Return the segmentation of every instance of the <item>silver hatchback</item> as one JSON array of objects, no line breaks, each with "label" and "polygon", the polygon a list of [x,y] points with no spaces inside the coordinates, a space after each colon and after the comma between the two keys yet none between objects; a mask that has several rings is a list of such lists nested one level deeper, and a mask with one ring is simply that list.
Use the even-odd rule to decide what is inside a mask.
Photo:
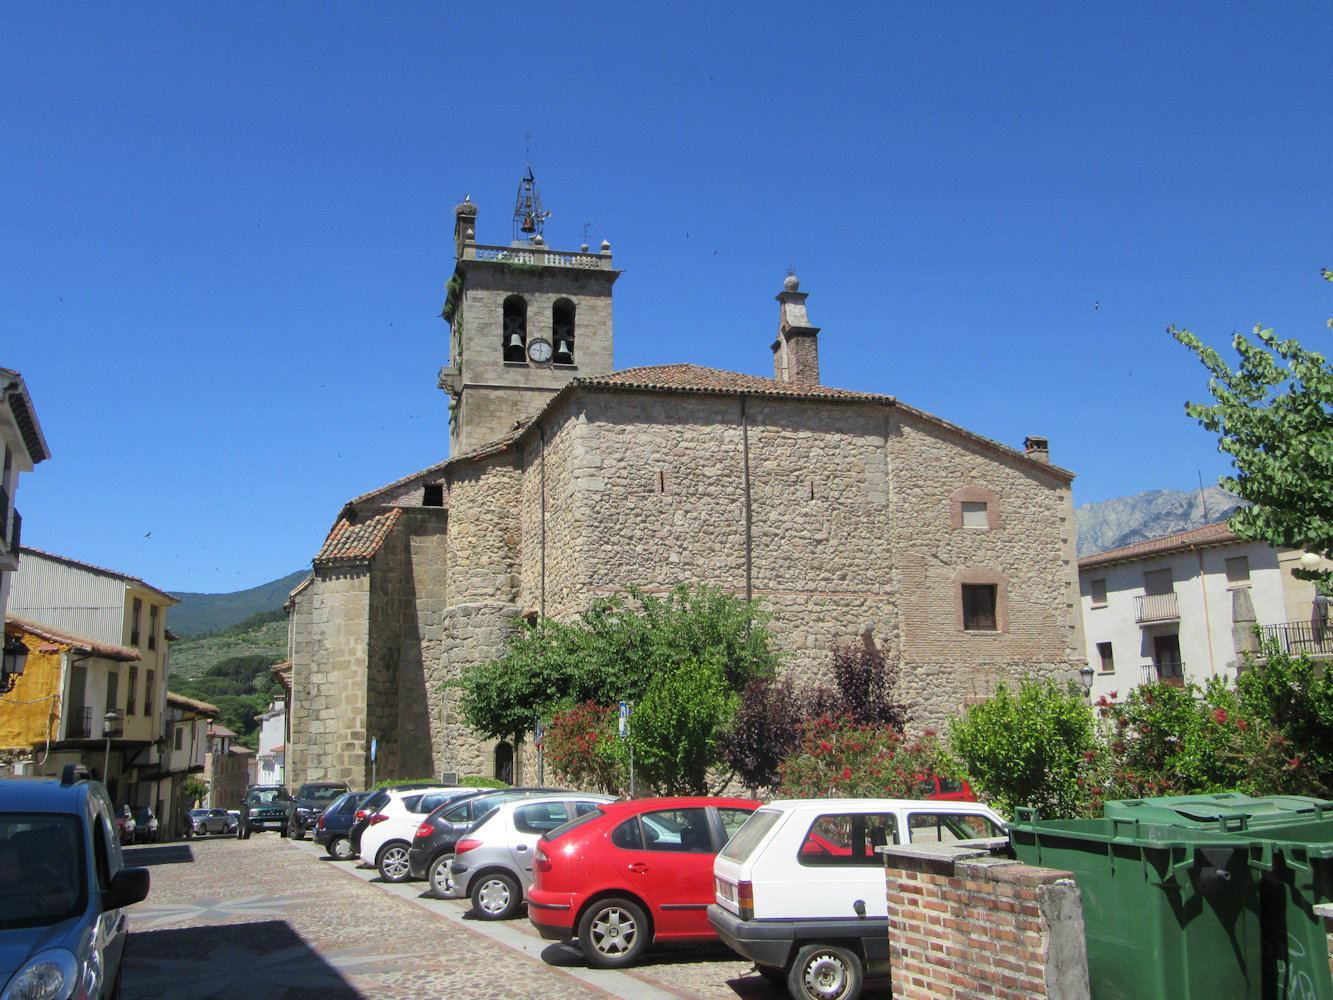
[{"label": "silver hatchback", "polygon": [[533,859],[537,841],[549,832],[605,803],[615,801],[611,796],[583,793],[537,796],[504,802],[478,821],[457,844],[450,870],[455,897],[470,897],[477,915],[488,920],[507,919],[517,915],[527,890],[533,885]]}]

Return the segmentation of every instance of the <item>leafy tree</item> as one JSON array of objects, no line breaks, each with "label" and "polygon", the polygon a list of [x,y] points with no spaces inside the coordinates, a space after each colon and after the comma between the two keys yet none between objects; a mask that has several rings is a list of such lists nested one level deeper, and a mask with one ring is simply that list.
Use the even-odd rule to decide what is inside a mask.
[{"label": "leafy tree", "polygon": [[886,797],[901,798],[924,797],[919,782],[920,776],[949,771],[951,767],[933,732],[927,732],[920,740],[908,740],[893,730],[870,724],[856,722],[849,716],[822,715],[801,723],[799,748],[782,764],[779,793],[786,797]]},{"label": "leafy tree", "polygon": [[[1241,360],[1235,371],[1193,333],[1172,326],[1167,331],[1198,356],[1211,373],[1209,385],[1215,404],[1186,403],[1186,411],[1206,429],[1219,434],[1219,450],[1230,455],[1237,475],[1219,479],[1221,485],[1253,505],[1233,512],[1228,525],[1242,537],[1278,547],[1304,549],[1333,559],[1333,369],[1323,354],[1304,348],[1297,340],[1279,340],[1271,329],[1254,328],[1256,343],[1239,333],[1231,341]],[[1333,585],[1333,571],[1297,569],[1296,576]],[[1333,272],[1322,270],[1323,279],[1333,282]]]},{"label": "leafy tree", "polygon": [[626,747],[616,746],[622,760],[632,746],[636,781],[662,795],[709,795],[708,774],[722,762],[718,733],[734,713],[737,696],[729,687],[727,671],[721,663],[689,660],[654,678],[633,713]]},{"label": "leafy tree", "polygon": [[182,784],[182,800],[186,805],[186,809],[194,808],[198,803],[202,802],[208,793],[208,784],[200,778],[190,776]]},{"label": "leafy tree", "polygon": [[1280,792],[1326,797],[1333,792],[1333,671],[1318,666],[1305,654],[1293,656],[1285,652],[1273,641],[1263,647],[1261,663],[1252,661],[1251,668],[1240,674],[1237,684],[1240,709],[1249,717],[1260,721],[1273,734],[1266,740],[1270,794]]},{"label": "leafy tree", "polygon": [[857,723],[886,726],[901,734],[912,717],[905,704],[896,700],[898,664],[887,660],[875,644],[871,635],[867,633],[861,636],[859,642],[851,642],[835,647],[832,657],[833,689],[816,689],[813,695],[815,714],[846,715]]},{"label": "leafy tree", "polygon": [[740,697],[738,707],[722,739],[722,759],[746,788],[753,792],[776,788],[781,781],[781,763],[799,747],[801,739],[800,726],[805,717],[801,696],[790,678],[782,677],[771,681],[757,678],[748,683]]},{"label": "leafy tree", "polygon": [[992,699],[970,707],[950,724],[949,743],[955,754],[965,762],[972,782],[993,800],[999,810],[1011,815],[1016,806],[1036,806],[1045,818],[1078,816],[1087,812],[1092,790],[1086,779],[1092,776],[1099,745],[1090,706],[1072,684],[1063,690],[1051,682],[1025,678],[1016,694],[1001,683]]},{"label": "leafy tree", "polygon": [[517,739],[531,730],[535,719],[580,702],[616,700],[642,701],[655,677],[672,667],[689,662],[719,664],[728,691],[740,691],[751,678],[773,676],[779,661],[765,626],[769,614],[717,588],[702,586],[692,591],[682,584],[660,599],[636,588],[596,603],[571,624],[543,618],[508,637],[501,659],[467,669],[457,684],[462,689],[461,710],[471,726],[489,737]]}]

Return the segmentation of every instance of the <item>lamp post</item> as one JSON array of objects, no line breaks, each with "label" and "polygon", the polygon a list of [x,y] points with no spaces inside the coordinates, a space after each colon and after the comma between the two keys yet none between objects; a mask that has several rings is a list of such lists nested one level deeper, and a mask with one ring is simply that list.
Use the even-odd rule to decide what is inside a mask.
[{"label": "lamp post", "polygon": [[1079,672],[1080,676],[1080,681],[1086,697],[1090,698],[1092,686],[1094,681],[1095,671],[1091,664],[1085,663]]},{"label": "lamp post", "polygon": [[28,650],[20,637],[16,635],[11,637],[4,643],[2,658],[0,658],[0,694],[8,693],[13,689],[18,677],[22,676],[25,669]]},{"label": "lamp post", "polygon": [[113,709],[106,712],[104,716],[104,734],[106,745],[103,773],[103,784],[107,786],[109,777],[109,760],[111,741],[113,737],[117,737],[121,735],[120,723],[122,718],[119,710]]}]

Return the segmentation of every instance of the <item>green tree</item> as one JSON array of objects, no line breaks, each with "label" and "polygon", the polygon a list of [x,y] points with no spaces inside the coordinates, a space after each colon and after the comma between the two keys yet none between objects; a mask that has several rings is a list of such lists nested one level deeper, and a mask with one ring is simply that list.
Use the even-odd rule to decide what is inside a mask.
[{"label": "green tree", "polygon": [[691,662],[718,664],[728,691],[739,691],[753,677],[772,677],[780,662],[765,626],[769,614],[717,588],[702,586],[693,591],[682,584],[661,598],[631,587],[627,593],[600,600],[571,624],[543,618],[508,637],[500,659],[467,669],[457,683],[462,690],[461,709],[470,725],[489,737],[518,739],[532,731],[533,721],[580,702],[642,701],[654,679],[675,666]]},{"label": "green tree", "polygon": [[965,762],[972,782],[1009,816],[1017,806],[1034,806],[1047,818],[1073,817],[1088,813],[1093,789],[1087,779],[1094,776],[1099,745],[1091,707],[1073,685],[1063,690],[1051,682],[1025,678],[1016,694],[1001,683],[992,699],[970,707],[949,726],[949,744],[955,754]]},{"label": "green tree", "polygon": [[1240,711],[1269,730],[1262,741],[1266,754],[1254,756],[1268,766],[1255,769],[1256,773],[1267,776],[1268,794],[1285,793],[1325,797],[1333,792],[1333,671],[1318,665],[1306,655],[1291,656],[1272,641],[1263,647],[1262,659],[1240,674],[1237,683]]},{"label": "green tree", "polygon": [[[1241,360],[1234,372],[1215,350],[1204,345],[1194,333],[1171,326],[1167,331],[1198,356],[1211,374],[1209,385],[1214,404],[1186,403],[1186,412],[1206,429],[1219,435],[1219,450],[1231,455],[1236,475],[1219,479],[1221,485],[1253,505],[1233,512],[1228,524],[1239,536],[1278,547],[1302,549],[1333,559],[1333,370],[1323,354],[1304,348],[1297,340],[1279,340],[1271,329],[1253,328],[1257,343],[1239,332],[1231,341]],[[1324,588],[1333,583],[1333,571],[1296,569],[1298,577],[1319,581]],[[1333,283],[1333,272],[1322,270],[1324,279]]]}]

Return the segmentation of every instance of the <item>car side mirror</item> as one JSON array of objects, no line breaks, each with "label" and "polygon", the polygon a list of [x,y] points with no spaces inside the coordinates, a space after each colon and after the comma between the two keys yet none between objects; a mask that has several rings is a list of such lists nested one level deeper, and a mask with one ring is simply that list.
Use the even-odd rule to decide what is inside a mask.
[{"label": "car side mirror", "polygon": [[102,893],[102,907],[104,911],[124,907],[144,900],[148,895],[150,884],[150,874],[148,869],[143,867],[122,868],[113,876],[109,888]]}]

